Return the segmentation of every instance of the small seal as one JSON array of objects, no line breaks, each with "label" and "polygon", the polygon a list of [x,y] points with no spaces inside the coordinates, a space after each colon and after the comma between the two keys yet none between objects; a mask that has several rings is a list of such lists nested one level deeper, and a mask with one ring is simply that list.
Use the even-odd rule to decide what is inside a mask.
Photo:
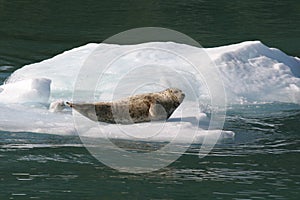
[{"label": "small seal", "polygon": [[148,93],[131,96],[126,98],[111,102],[82,103],[76,103],[66,102],[66,104],[77,111],[84,116],[94,121],[97,121],[109,123],[113,123],[128,124],[146,122],[161,120],[167,120],[182,102],[185,96],[185,95],[180,89],[174,88],[169,88],[163,91],[154,93]]}]

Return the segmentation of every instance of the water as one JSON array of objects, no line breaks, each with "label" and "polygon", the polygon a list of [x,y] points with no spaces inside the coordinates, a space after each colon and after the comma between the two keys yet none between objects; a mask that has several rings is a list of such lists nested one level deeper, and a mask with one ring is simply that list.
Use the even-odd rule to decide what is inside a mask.
[{"label": "water", "polygon": [[1,132],[1,196],[17,199],[27,199],[31,197],[42,198],[84,198],[88,199],[103,198],[116,198],[125,199],[129,198],[180,199],[200,199],[204,198],[219,199],[297,199],[299,187],[299,137],[297,129],[300,112],[299,106],[277,105],[276,110],[270,114],[270,107],[263,104],[262,108],[243,106],[229,111],[228,118],[225,128],[235,131],[236,136],[234,141],[230,140],[216,146],[209,156],[202,159],[198,159],[197,147],[193,147],[174,163],[160,171],[147,174],[132,174],[120,173],[105,166],[92,157],[84,148],[80,147],[80,141],[77,137],[48,135],[27,133],[13,133]]},{"label": "water", "polygon": [[[71,134],[61,135],[26,132],[19,130],[18,132],[0,131],[0,199],[99,199],[260,199],[298,199],[300,186],[299,149],[300,142],[299,131],[300,106],[289,102],[283,103],[278,102],[263,104],[258,102],[253,104],[235,105],[229,108],[224,129],[235,132],[235,137],[224,140],[214,148],[210,155],[202,159],[198,158],[199,146],[194,145],[180,158],[169,166],[158,171],[146,174],[133,174],[121,173],[102,164],[89,154],[78,137]],[[49,58],[63,51],[91,42],[100,42],[110,36],[126,29],[144,26],[162,26],[180,31],[192,37],[206,47],[214,47],[249,40],[258,39],[269,46],[278,48],[290,55],[299,57],[299,3],[295,1],[256,1],[190,1],[186,3],[180,1],[168,2],[142,1],[136,4],[121,1],[81,2],[64,3],[49,1],[36,3],[20,1],[1,1],[0,6],[0,79],[1,83],[14,71],[24,65]],[[2,115],[0,124],[11,124],[9,114],[5,119]],[[30,119],[24,118],[24,123],[28,127],[36,125],[30,123]],[[31,116],[22,111],[21,116]],[[289,83],[293,79],[281,79]],[[40,111],[36,107],[38,114],[44,115]],[[129,143],[134,147],[136,143]],[[280,97],[276,95],[270,98]]]}]

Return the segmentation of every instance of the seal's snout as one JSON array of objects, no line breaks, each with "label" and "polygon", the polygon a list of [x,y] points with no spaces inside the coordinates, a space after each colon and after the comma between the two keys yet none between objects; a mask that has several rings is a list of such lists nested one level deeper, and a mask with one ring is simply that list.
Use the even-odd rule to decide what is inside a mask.
[{"label": "seal's snout", "polygon": [[185,94],[181,92],[179,97],[178,98],[178,99],[180,103],[184,100],[185,96]]},{"label": "seal's snout", "polygon": [[185,94],[183,92],[181,96],[182,100],[185,98]]},{"label": "seal's snout", "polygon": [[171,91],[172,94],[173,92],[174,97],[175,95],[178,100],[180,104],[181,103],[185,97],[185,94],[182,92],[183,91],[177,88],[173,88],[169,91]]}]

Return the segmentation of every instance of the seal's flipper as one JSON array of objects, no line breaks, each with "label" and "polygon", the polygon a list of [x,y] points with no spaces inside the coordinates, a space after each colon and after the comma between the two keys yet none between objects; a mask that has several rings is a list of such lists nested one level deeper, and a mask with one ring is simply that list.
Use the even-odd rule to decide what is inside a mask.
[{"label": "seal's flipper", "polygon": [[151,103],[150,105],[149,112],[151,120],[155,120],[153,121],[160,120],[166,120],[168,116],[168,115],[165,109],[161,104],[155,103]]}]

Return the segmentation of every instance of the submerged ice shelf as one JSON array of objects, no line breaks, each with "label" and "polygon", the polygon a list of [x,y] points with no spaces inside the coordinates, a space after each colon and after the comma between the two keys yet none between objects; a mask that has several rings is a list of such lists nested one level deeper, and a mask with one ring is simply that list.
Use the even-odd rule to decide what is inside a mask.
[{"label": "submerged ice shelf", "polygon": [[[52,113],[48,111],[49,103],[58,100],[71,100],[76,78],[84,62],[96,48],[100,48],[107,53],[114,55],[116,49],[133,47],[105,44],[95,44],[91,43],[65,52],[50,59],[37,63],[27,65],[15,71],[8,79],[4,85],[0,86],[0,130],[15,131],[23,131],[67,135],[76,134],[70,108],[58,113]],[[215,64],[224,84],[228,104],[253,103],[261,103],[277,101],[291,103],[300,103],[300,58],[289,56],[277,49],[270,48],[258,41],[250,41],[226,46],[204,49],[208,55]],[[200,97],[205,99],[209,93],[205,87],[193,75],[184,70],[185,65],[172,57],[148,50],[147,54],[139,53],[123,58],[119,61],[124,68],[117,71],[107,71],[107,78],[100,88],[108,94],[115,81],[115,77],[120,76],[133,59],[141,63],[147,59],[153,59],[153,64],[171,66],[178,65],[174,69],[189,80],[193,87],[199,89]],[[183,55],[197,54],[198,48],[186,45],[169,42],[156,42],[136,45],[136,47],[163,48],[172,51],[172,49],[180,49]],[[170,123],[166,123],[170,130],[181,123],[183,130],[187,135],[193,130],[195,125],[187,120],[183,122],[174,121]],[[121,134],[109,124],[110,137],[129,139],[128,135]],[[206,131],[200,125],[200,130],[194,142],[199,142],[204,136],[213,135],[213,131]],[[173,135],[161,135],[152,141],[164,141],[172,139]],[[234,133],[223,131],[221,136],[228,137],[233,137]],[[198,114],[202,121],[207,121],[208,119],[204,112]],[[142,128],[145,124],[135,125],[128,129],[132,131],[138,126]],[[98,136],[91,130],[86,132],[91,137]],[[142,81],[143,76],[134,78],[132,84],[136,81]],[[187,111],[182,118],[188,119],[191,117]],[[173,72],[169,74],[165,74],[172,76]]]}]

